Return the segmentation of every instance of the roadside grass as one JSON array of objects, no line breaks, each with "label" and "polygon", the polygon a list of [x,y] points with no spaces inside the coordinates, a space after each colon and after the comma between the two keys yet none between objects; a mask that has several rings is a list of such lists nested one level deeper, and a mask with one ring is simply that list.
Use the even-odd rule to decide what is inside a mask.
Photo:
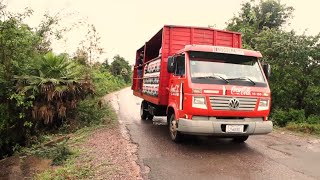
[{"label": "roadside grass", "polygon": [[319,137],[320,133],[320,124],[315,124],[303,123],[299,123],[291,122],[286,125],[286,129],[297,132],[308,133],[306,134],[318,135]]},{"label": "roadside grass", "polygon": [[[68,131],[64,128],[62,128],[61,133],[57,135],[46,135],[42,137],[41,143],[36,144],[30,148],[23,148],[20,152],[20,154],[28,155],[32,155],[41,158],[47,159],[51,159],[52,161],[51,167],[45,171],[35,175],[35,179],[53,180],[68,179],[89,179],[93,177],[94,173],[94,169],[91,168],[90,161],[91,161],[90,156],[86,156],[86,152],[84,149],[80,149],[79,146],[94,132],[99,129],[104,128],[112,128],[118,124],[116,113],[112,107],[108,104],[104,105],[105,106],[99,108],[92,106],[89,109],[86,103],[86,109],[84,113],[88,113],[92,116],[94,116],[95,122],[88,123],[88,121],[81,121],[82,123],[81,127],[77,130],[72,133],[67,133]],[[81,118],[88,118],[87,116]]]},{"label": "roadside grass", "polygon": [[[304,125],[294,123],[290,123],[286,126],[284,127],[280,127],[276,125],[275,124],[273,128],[275,132],[283,133],[287,133],[295,135],[301,137],[305,137],[312,136],[316,138],[320,138],[320,133],[318,132],[314,132],[309,130],[307,126],[307,128],[302,128],[303,126]],[[310,126],[310,124],[305,125],[308,126]],[[300,127],[301,125],[302,127]]]},{"label": "roadside grass", "polygon": [[61,166],[53,167],[35,176],[34,179],[39,180],[50,180],[71,179],[88,179],[94,175],[93,171],[89,162],[87,164],[83,158],[80,162],[78,159],[79,155],[82,153],[80,150],[74,150],[72,155],[68,157],[64,164]]},{"label": "roadside grass", "polygon": [[286,129],[295,132],[303,133],[305,134],[320,135],[320,116],[318,115],[313,114],[308,116],[306,116],[305,110],[301,109],[291,109],[285,110],[279,109],[275,109],[271,114],[271,119],[273,120],[275,127],[285,128]]},{"label": "roadside grass", "polygon": [[[117,117],[116,113],[112,107],[108,103],[101,108],[99,110],[99,114],[103,114],[102,115],[100,118],[99,122],[90,123],[83,127],[79,129],[75,132],[72,135],[72,136],[70,144],[76,145],[85,141],[88,136],[93,132],[101,128],[112,128],[117,125],[118,121],[117,122]],[[94,114],[93,112],[92,116],[96,116],[98,114]]]}]

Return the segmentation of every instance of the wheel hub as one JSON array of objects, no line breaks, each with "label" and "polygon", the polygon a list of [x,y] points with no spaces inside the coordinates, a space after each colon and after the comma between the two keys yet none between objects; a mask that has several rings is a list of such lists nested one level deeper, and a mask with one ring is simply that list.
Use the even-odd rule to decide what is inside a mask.
[{"label": "wheel hub", "polygon": [[175,137],[177,132],[177,124],[176,120],[173,120],[171,123],[171,125],[170,130],[173,137]]}]

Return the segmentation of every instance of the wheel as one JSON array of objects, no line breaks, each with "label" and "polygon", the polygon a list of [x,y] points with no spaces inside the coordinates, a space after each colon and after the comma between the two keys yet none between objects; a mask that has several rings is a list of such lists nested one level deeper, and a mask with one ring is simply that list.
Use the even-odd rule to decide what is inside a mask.
[{"label": "wheel", "polygon": [[147,117],[148,120],[153,120],[154,116],[154,115],[149,114]]},{"label": "wheel", "polygon": [[234,137],[233,140],[234,142],[239,143],[243,143],[247,140],[249,136],[241,136],[237,137]]},{"label": "wheel", "polygon": [[142,101],[140,111],[140,115],[142,120],[146,120],[148,117],[148,120],[150,115],[149,112],[145,110],[146,108],[146,104],[148,104],[144,101]]},{"label": "wheel", "polygon": [[173,141],[177,143],[182,141],[183,139],[183,135],[178,131],[177,130],[177,126],[174,114],[172,114],[169,121],[169,128],[170,136],[172,140]]}]

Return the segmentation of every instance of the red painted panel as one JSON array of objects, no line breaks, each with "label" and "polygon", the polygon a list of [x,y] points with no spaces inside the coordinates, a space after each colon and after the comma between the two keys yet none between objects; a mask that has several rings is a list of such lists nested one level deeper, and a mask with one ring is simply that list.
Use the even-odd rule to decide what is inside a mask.
[{"label": "red painted panel", "polygon": [[[190,42],[190,39],[187,39],[183,36],[174,36],[172,39],[175,41],[181,41]],[[170,38],[166,39],[169,40],[169,39]]]}]

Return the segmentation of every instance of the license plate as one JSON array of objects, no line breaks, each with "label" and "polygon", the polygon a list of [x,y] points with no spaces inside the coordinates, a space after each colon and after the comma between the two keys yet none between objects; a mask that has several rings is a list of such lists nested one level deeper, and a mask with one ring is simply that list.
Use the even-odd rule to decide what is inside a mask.
[{"label": "license plate", "polygon": [[238,132],[242,133],[244,130],[244,125],[226,125],[226,132]]}]

